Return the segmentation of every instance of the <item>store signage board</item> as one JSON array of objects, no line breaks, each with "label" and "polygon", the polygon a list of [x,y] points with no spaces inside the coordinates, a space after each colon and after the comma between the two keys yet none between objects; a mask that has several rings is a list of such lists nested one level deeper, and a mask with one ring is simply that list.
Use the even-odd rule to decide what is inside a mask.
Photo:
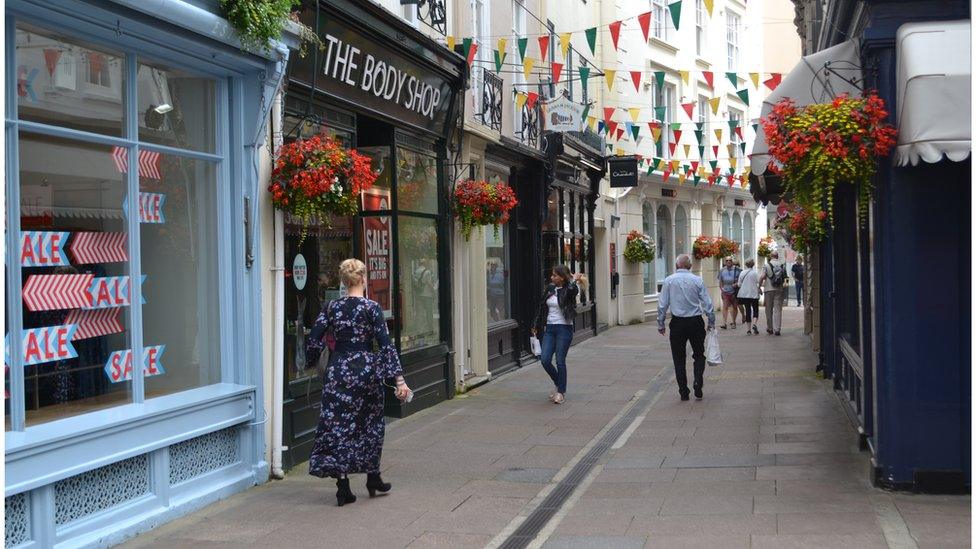
[{"label": "store signage board", "polygon": [[[386,216],[366,216],[362,217],[367,275],[367,293],[369,298],[379,304],[383,311],[386,318],[392,317],[391,281],[392,247],[391,218]],[[363,193],[363,203],[365,211],[390,210],[390,199],[387,190],[374,188]]]},{"label": "store signage board", "polygon": [[[132,353],[130,349],[111,352],[103,370],[113,384],[132,379]],[[147,377],[164,374],[165,370],[160,359],[165,349],[165,345],[143,347],[142,357],[143,375]]]},{"label": "store signage board", "polygon": [[556,132],[582,132],[584,127],[583,112],[585,108],[584,104],[575,103],[564,96],[560,96],[542,105],[544,114],[543,117],[546,130]]},{"label": "store signage board", "polygon": [[[345,25],[337,17],[322,17],[319,35],[324,48],[317,56],[311,54],[295,61],[290,75],[309,84],[314,83],[317,92],[324,92],[349,102],[353,105],[370,110],[441,135],[447,131],[447,116],[451,101],[452,88],[449,81],[436,73],[383,46],[381,42]],[[316,56],[320,65],[313,70],[312,65]]]},{"label": "store signage board", "polygon": [[306,285],[307,282],[308,272],[307,262],[302,254],[297,254],[293,262],[293,267],[292,272],[294,285],[298,291],[302,291]]},{"label": "store signage board", "polygon": [[614,188],[619,188],[632,187],[638,185],[638,165],[636,157],[616,157],[610,158],[608,162],[610,174],[610,186]]}]

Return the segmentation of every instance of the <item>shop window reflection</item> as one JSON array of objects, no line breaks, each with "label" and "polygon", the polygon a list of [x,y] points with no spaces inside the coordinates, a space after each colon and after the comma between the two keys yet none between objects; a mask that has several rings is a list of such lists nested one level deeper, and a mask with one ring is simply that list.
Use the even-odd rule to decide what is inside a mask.
[{"label": "shop window reflection", "polygon": [[403,216],[398,216],[398,226],[400,234],[399,245],[399,293],[401,301],[401,352],[435,345],[441,342],[439,295],[438,237],[436,227],[436,221],[432,219]]},{"label": "shop window reflection", "polygon": [[436,214],[438,210],[437,189],[437,162],[436,157],[400,147],[397,150],[397,198],[399,211],[409,211]]}]

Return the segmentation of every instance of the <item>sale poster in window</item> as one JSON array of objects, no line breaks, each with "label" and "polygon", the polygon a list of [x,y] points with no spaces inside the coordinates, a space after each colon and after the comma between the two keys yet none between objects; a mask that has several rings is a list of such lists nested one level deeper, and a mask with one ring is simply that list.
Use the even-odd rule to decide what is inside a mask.
[{"label": "sale poster in window", "polygon": [[[392,314],[392,298],[391,293],[392,279],[392,236],[391,217],[368,217],[363,217],[363,241],[365,249],[365,260],[367,271],[367,296],[380,305],[386,318],[390,318]],[[368,211],[385,210],[390,210],[390,199],[389,192],[384,189],[373,188],[363,193],[364,210]]]}]

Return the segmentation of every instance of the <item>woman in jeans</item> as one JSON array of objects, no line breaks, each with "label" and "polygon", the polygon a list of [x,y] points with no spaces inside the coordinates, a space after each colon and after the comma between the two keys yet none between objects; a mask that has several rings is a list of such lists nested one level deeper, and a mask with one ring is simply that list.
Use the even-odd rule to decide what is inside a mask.
[{"label": "woman in jeans", "polygon": [[754,268],[755,262],[751,258],[745,262],[746,270],[742,271],[738,279],[738,301],[744,305],[745,309],[745,315],[744,319],[747,327],[746,333],[749,335],[758,334],[756,323],[758,319],[758,303],[761,292],[759,282],[759,275]]},{"label": "woman in jeans", "polygon": [[[549,399],[554,403],[559,404],[564,403],[567,383],[566,356],[573,337],[577,295],[580,291],[576,283],[582,275],[573,275],[564,265],[558,265],[551,270],[550,283],[543,295],[532,331],[533,336],[543,332],[541,347],[541,363],[555,385]],[[551,364],[555,354],[556,368]]]}]

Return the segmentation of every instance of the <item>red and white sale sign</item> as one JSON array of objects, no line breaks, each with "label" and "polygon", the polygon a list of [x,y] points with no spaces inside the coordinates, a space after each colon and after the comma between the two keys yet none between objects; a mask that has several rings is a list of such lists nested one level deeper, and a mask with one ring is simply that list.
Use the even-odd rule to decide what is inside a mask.
[{"label": "red and white sale sign", "polygon": [[[392,236],[391,217],[363,217],[363,228],[365,252],[365,260],[367,271],[367,290],[369,298],[378,303],[388,317],[392,312],[392,298],[391,294],[392,278]],[[391,206],[388,192],[383,189],[372,189],[363,193],[364,211],[389,210]]]},{"label": "red and white sale sign", "polygon": [[[132,379],[132,353],[130,349],[111,352],[103,369],[113,384]],[[160,375],[165,373],[161,360],[161,356],[165,350],[165,345],[157,345],[143,348],[142,357],[143,372],[145,377]]]}]

